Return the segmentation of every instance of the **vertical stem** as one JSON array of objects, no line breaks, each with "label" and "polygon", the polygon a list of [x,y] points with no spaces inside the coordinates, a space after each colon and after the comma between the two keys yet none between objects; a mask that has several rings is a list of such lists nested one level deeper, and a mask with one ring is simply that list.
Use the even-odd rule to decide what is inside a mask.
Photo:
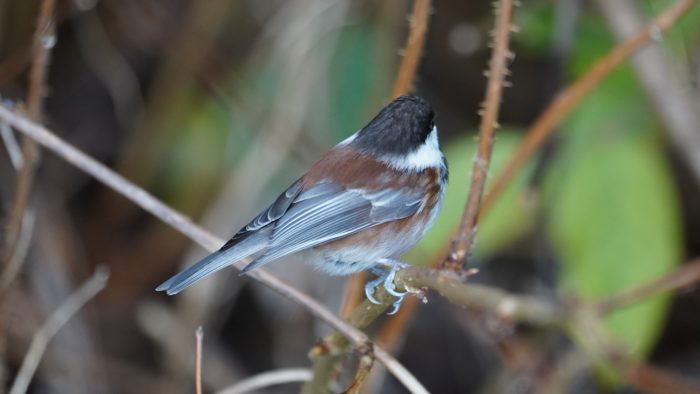
[{"label": "vertical stem", "polygon": [[504,82],[507,71],[508,62],[513,56],[509,49],[509,40],[514,0],[500,0],[495,9],[497,16],[496,26],[494,32],[494,46],[489,64],[487,89],[481,117],[478,152],[473,165],[471,183],[468,197],[462,219],[450,253],[443,264],[443,268],[450,268],[456,271],[460,271],[472,247],[478,227],[480,203],[482,198],[488,170],[491,158],[495,130],[498,126],[498,115],[501,101]]},{"label": "vertical stem", "polygon": [[[55,44],[55,0],[43,0],[41,5],[33,41],[33,55],[29,74],[27,98],[26,102],[28,115],[33,121],[41,122],[43,99],[46,93],[45,78],[50,56],[50,51]],[[13,255],[30,195],[39,151],[38,145],[31,138],[25,137],[22,146],[23,164],[18,175],[15,192],[6,227],[7,228],[5,250],[3,256],[3,267],[7,267]]]}]

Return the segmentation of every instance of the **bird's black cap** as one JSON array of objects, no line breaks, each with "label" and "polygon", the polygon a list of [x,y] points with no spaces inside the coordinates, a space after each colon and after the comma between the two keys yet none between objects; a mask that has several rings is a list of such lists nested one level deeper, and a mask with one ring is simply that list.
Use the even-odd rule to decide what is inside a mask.
[{"label": "bird's black cap", "polygon": [[352,144],[362,150],[374,154],[388,154],[397,155],[406,154],[414,151],[424,143],[434,126],[434,113],[429,103],[420,97],[413,95],[405,95],[395,99],[387,105],[360,131]]}]

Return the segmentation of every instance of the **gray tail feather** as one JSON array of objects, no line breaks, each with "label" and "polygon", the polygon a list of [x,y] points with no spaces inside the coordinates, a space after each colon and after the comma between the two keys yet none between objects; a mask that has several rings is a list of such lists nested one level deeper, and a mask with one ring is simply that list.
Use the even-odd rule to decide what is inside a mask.
[{"label": "gray tail feather", "polygon": [[228,248],[214,252],[188,268],[167,280],[157,287],[155,291],[164,291],[169,295],[177,294],[197,281],[240,260],[256,253],[263,249],[267,246],[267,236],[260,234],[254,234],[242,240],[237,244]]},{"label": "gray tail feather", "polygon": [[290,254],[289,250],[285,251],[285,250],[276,249],[274,248],[269,249],[262,254],[258,256],[251,262],[241,270],[239,274],[240,276],[244,275],[253,270],[283,257]]}]

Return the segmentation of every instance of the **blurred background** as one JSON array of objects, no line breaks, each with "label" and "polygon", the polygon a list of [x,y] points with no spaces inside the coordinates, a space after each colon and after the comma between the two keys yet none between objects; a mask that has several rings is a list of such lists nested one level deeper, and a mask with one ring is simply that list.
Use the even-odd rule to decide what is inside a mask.
[{"label": "blurred background", "polygon": [[[362,127],[388,101],[408,31],[409,1],[329,0],[61,0],[56,3],[56,32],[51,49],[43,123],[55,133],[220,236],[228,238],[333,145]],[[53,310],[102,264],[112,272],[107,287],[66,324],[48,346],[28,391],[32,393],[193,393],[195,328],[204,328],[204,392],[215,392],[253,374],[280,368],[309,367],[307,352],[329,329],[293,303],[228,269],[171,298],[154,291],[155,286],[206,252],[185,237],[52,154],[43,153],[18,244],[19,274],[3,281],[0,293],[0,392],[10,388],[35,333]],[[700,9],[694,8],[636,61],[618,69],[581,102],[484,217],[470,265],[481,271],[469,280],[522,294],[579,302],[596,301],[670,273],[700,255],[700,121]],[[419,306],[392,351],[433,393],[605,393],[660,392],[654,387],[608,371],[576,340],[556,329],[505,321],[491,312],[466,309],[428,293],[429,303]],[[674,2],[665,0],[524,0],[515,12],[511,87],[505,90],[490,177],[496,176],[528,128],[558,91],[584,73],[622,37]],[[428,266],[443,258],[465,203],[475,143],[494,17],[491,1],[435,0],[414,90],[434,104],[442,145],[450,163],[450,184],[444,210],[430,235],[406,259]],[[603,323],[617,349],[631,359],[685,379],[700,378],[700,286],[691,286],[674,293],[653,297],[611,314]],[[28,71],[40,0],[0,0],[0,93],[5,103],[21,109],[27,94]],[[268,267],[291,283],[338,311],[347,278],[328,278],[292,258]],[[15,140],[6,131],[0,155],[0,192],[3,224],[8,218],[18,176],[7,149]],[[392,377],[376,372],[365,389],[372,393],[400,393],[405,391]],[[299,392],[298,383],[264,390],[271,393]],[[376,332],[390,319],[382,317],[368,332]]]}]

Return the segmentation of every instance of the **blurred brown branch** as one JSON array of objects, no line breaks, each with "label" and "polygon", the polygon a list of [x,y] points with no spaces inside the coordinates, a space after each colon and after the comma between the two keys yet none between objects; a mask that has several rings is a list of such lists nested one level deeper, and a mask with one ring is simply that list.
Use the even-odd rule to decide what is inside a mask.
[{"label": "blurred brown branch", "polygon": [[695,284],[700,281],[700,259],[696,259],[682,266],[673,272],[662,277],[628,290],[623,291],[607,298],[599,302],[597,307],[601,314],[604,314],[633,305],[641,301],[655,296],[661,293],[679,289]]},{"label": "blurred brown branch", "polygon": [[409,20],[410,29],[404,50],[404,56],[399,69],[392,91],[392,98],[407,94],[412,88],[419,62],[423,49],[426,34],[428,30],[428,26],[431,4],[431,0],[415,0],[413,10]]},{"label": "blurred brown branch", "polygon": [[646,45],[660,33],[669,29],[692,7],[696,4],[698,0],[678,0],[634,36],[618,45],[609,52],[594,65],[581,77],[558,95],[537,119],[529,129],[516,151],[492,184],[483,202],[482,212],[486,212],[491,206],[526,160],[538,149],[548,136],[554,132],[555,128],[585,96],[589,93],[606,77],[634,53]]},{"label": "blurred brown branch", "polygon": [[495,11],[497,18],[494,34],[493,48],[487,74],[489,78],[482,110],[480,111],[481,117],[478,152],[472,169],[470,186],[466,204],[458,230],[453,239],[451,251],[441,264],[441,268],[448,268],[458,272],[462,270],[475,239],[478,230],[479,212],[491,158],[495,130],[498,126],[498,115],[502,98],[502,91],[508,71],[508,61],[514,57],[509,48],[509,39],[512,27],[513,0],[501,0],[495,6]]},{"label": "blurred brown branch", "polygon": [[105,287],[109,276],[107,269],[99,265],[92,277],[88,280],[57,308],[37,332],[34,336],[26,356],[10,390],[9,394],[22,394],[26,392],[30,382],[50,341],[72,316],[79,311],[82,306],[90,300]]},{"label": "blurred brown branch", "polygon": [[[0,104],[0,117],[18,131],[38,142],[65,160],[127,198],[148,212],[152,214],[209,250],[214,251],[224,242],[192,222],[192,221],[132,183],[58,137],[45,128],[18,114]],[[348,338],[358,347],[364,346],[370,341],[365,334],[336,316],[313,298],[282,281],[265,270],[261,269],[251,272],[248,276],[262,283],[305,308],[315,316],[328,324]],[[399,363],[391,355],[379,348],[375,348],[376,358],[385,365],[390,372],[412,392],[425,392],[425,390],[415,378]],[[238,269],[249,262],[244,260],[235,265]]]},{"label": "blurred brown branch", "polygon": [[[28,116],[37,122],[41,122],[43,100],[48,91],[45,82],[50,56],[50,51],[55,45],[56,38],[55,33],[55,0],[42,0],[33,39],[31,64],[29,72],[28,89],[26,101],[26,108]],[[3,270],[8,269],[15,253],[15,249],[20,235],[23,221],[29,200],[39,153],[38,145],[30,138],[25,137],[22,144],[22,165],[18,173],[14,195],[7,221],[5,237],[5,246],[3,258]]]}]

